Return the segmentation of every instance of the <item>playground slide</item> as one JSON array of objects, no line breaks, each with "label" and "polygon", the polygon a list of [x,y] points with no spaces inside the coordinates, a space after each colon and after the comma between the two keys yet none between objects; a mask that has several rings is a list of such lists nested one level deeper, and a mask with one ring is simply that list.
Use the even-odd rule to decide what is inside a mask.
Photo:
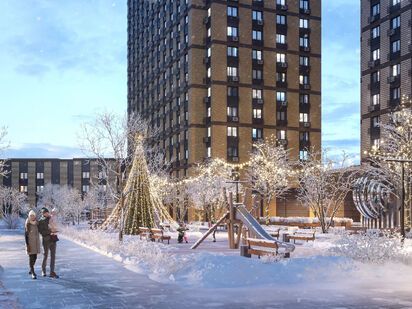
[{"label": "playground slide", "polygon": [[246,227],[259,238],[269,240],[278,243],[279,247],[285,248],[289,252],[294,251],[295,247],[293,244],[282,242],[278,240],[273,238],[259,223],[255,218],[251,215],[243,204],[235,204],[236,210],[236,219],[241,220]]}]

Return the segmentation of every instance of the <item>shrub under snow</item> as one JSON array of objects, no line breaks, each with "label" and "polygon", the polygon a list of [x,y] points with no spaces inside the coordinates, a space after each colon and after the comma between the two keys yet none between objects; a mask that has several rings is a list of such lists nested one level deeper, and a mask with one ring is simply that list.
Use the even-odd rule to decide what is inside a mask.
[{"label": "shrub under snow", "polygon": [[402,240],[399,234],[395,234],[378,230],[369,230],[365,233],[361,233],[356,235],[350,235],[347,233],[343,233],[339,239],[335,241],[335,246],[330,249],[331,253],[351,258],[354,260],[366,263],[383,263],[387,261],[402,260],[406,262],[407,255],[403,248]]}]

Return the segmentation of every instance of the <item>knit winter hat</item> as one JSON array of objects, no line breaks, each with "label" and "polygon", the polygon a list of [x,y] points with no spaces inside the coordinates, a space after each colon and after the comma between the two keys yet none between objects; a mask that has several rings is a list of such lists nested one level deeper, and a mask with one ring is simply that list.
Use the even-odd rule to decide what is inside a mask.
[{"label": "knit winter hat", "polygon": [[29,219],[31,216],[37,217],[37,216],[34,210],[30,210],[28,214]]},{"label": "knit winter hat", "polygon": [[42,209],[41,207],[41,212],[44,213],[48,212],[47,213],[50,211],[45,207],[43,207]]}]

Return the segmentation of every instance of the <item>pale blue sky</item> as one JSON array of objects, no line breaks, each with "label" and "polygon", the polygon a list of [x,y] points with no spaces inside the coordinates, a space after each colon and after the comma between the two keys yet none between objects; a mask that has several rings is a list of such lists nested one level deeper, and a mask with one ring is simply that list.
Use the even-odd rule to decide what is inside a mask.
[{"label": "pale blue sky", "polygon": [[[60,157],[65,158],[82,155],[78,148],[76,136],[80,123],[88,119],[97,111],[107,110],[122,113],[127,105],[127,64],[126,60],[127,20],[126,0],[0,0],[0,102],[2,114],[0,126],[7,125],[11,146],[6,157]],[[359,149],[359,0],[323,0],[323,146],[331,149],[334,154],[342,150],[358,155]]]}]

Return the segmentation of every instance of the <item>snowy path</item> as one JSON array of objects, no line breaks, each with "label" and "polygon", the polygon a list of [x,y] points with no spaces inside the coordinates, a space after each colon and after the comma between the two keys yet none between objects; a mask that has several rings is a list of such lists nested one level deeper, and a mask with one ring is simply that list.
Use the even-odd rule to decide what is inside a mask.
[{"label": "snowy path", "polygon": [[[0,275],[0,279],[6,288],[15,294],[23,308],[176,308],[234,308],[238,309],[249,308],[404,308],[412,308],[412,302],[407,301],[409,294],[401,296],[394,291],[385,295],[384,291],[373,298],[372,295],[351,296],[351,291],[322,291],[293,286],[282,287],[282,283],[278,283],[280,288],[258,287],[254,288],[206,289],[184,289],[176,285],[166,285],[152,281],[145,276],[133,272],[125,268],[122,264],[67,240],[62,239],[58,244],[57,272],[62,276],[57,280],[41,277],[37,280],[30,279],[27,273],[27,257],[24,252],[24,245],[22,233],[0,230],[0,265],[5,269]],[[40,262],[36,262],[36,269],[40,274]]]}]

